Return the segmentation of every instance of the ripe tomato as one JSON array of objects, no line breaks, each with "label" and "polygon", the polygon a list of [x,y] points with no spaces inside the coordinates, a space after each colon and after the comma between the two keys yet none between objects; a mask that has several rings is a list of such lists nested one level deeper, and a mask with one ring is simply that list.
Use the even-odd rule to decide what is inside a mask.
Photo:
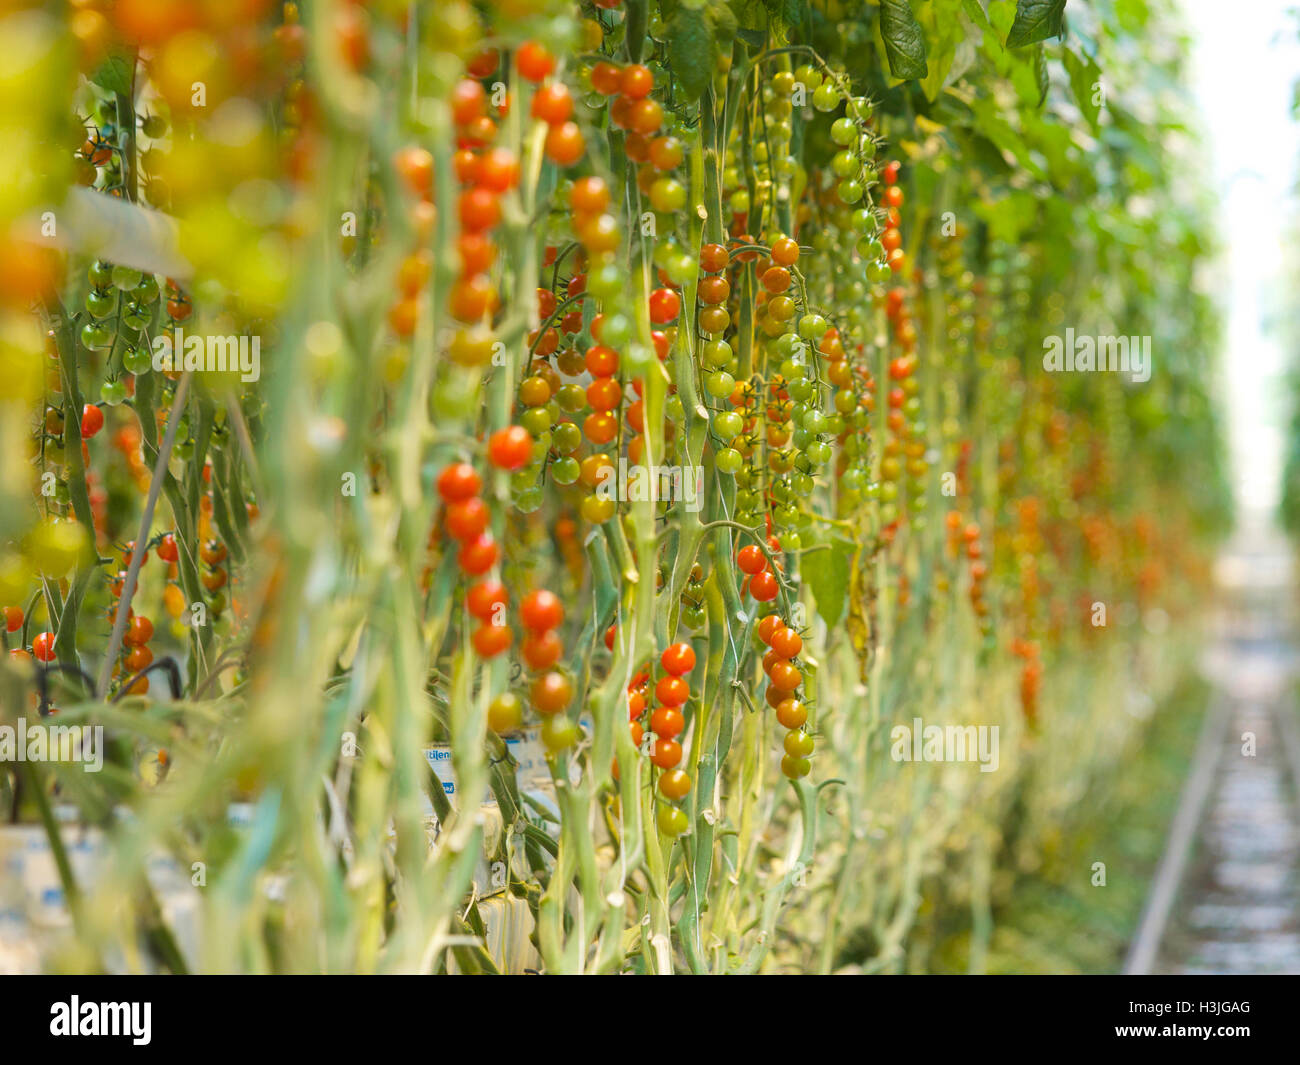
[{"label": "ripe tomato", "polygon": [[683,731],[685,724],[684,717],[680,711],[674,707],[662,706],[655,709],[651,716],[650,726],[655,735],[663,739],[674,739]]},{"label": "ripe tomato", "polygon": [[479,626],[472,634],[471,641],[476,654],[483,658],[491,658],[507,650],[513,641],[513,633],[508,626],[488,623]]},{"label": "ripe tomato", "polygon": [[[673,768],[666,771],[660,775],[658,782],[659,791],[666,798],[672,801],[678,801],[686,797],[689,793],[692,781],[690,776],[682,770]],[[679,809],[675,813],[683,813]]]},{"label": "ripe tomato", "polygon": [[147,643],[154,636],[154,626],[149,618],[137,615],[131,618],[124,639],[125,643],[132,646],[141,646]]},{"label": "ripe tomato", "polygon": [[537,633],[558,627],[563,622],[564,612],[560,598],[547,589],[538,589],[529,593],[521,603],[521,617],[526,626]]},{"label": "ripe tomato", "polygon": [[394,167],[398,174],[411,192],[417,196],[428,198],[433,195],[434,163],[432,154],[426,149],[416,146],[408,146],[398,150],[394,157]]},{"label": "ripe tomato", "polygon": [[603,96],[612,96],[618,94],[621,90],[622,73],[618,65],[605,61],[595,63],[591,70],[591,80],[593,88],[597,93]]},{"label": "ripe tomato", "polygon": [[573,114],[573,100],[568,88],[561,82],[551,82],[538,89],[533,98],[530,111],[533,118],[538,119],[552,126],[566,122]]},{"label": "ripe tomato", "polygon": [[599,214],[607,208],[610,200],[610,193],[606,182],[597,176],[579,178],[571,187],[569,200],[571,208],[576,212]]},{"label": "ripe tomato", "polygon": [[756,601],[763,602],[769,602],[777,598],[779,587],[776,579],[770,570],[765,570],[752,576],[749,581],[749,592]]},{"label": "ripe tomato", "polygon": [[559,166],[572,166],[581,159],[585,151],[585,140],[579,127],[571,120],[550,127],[545,140],[544,148],[546,156]]},{"label": "ripe tomato", "polygon": [[154,656],[151,650],[146,646],[141,645],[133,648],[127,655],[125,659],[125,667],[130,673],[135,673],[146,668],[153,662]]},{"label": "ripe tomato", "polygon": [[24,613],[22,608],[17,606],[9,606],[4,608],[6,631],[11,633],[20,630],[23,624],[24,618]]},{"label": "ripe tomato", "polygon": [[769,675],[771,685],[776,689],[787,692],[794,692],[802,681],[802,675],[799,669],[786,659],[782,659],[773,663]]},{"label": "ripe tomato", "polygon": [[803,640],[796,631],[790,628],[783,626],[774,631],[770,640],[770,647],[782,657],[789,659],[796,657],[802,649]]},{"label": "ripe tomato", "polygon": [[654,78],[649,68],[641,64],[630,64],[622,69],[620,83],[620,88],[623,95],[633,100],[638,100],[648,96],[654,86]]},{"label": "ripe tomato", "polygon": [[779,266],[786,267],[793,265],[799,259],[799,246],[796,241],[788,237],[781,237],[771,245],[771,260]]},{"label": "ripe tomato", "polygon": [[680,297],[673,290],[666,288],[658,288],[651,293],[649,299],[649,311],[652,322],[659,324],[665,324],[677,318],[680,310]]},{"label": "ripe tomato", "polygon": [[55,635],[51,632],[46,631],[39,634],[33,639],[32,652],[37,659],[43,662],[53,661],[56,655],[55,648]]},{"label": "ripe tomato", "polygon": [[471,575],[483,575],[496,563],[499,555],[499,548],[491,534],[484,532],[477,537],[464,543],[458,553],[458,563],[464,572]]},{"label": "ripe tomato", "polygon": [[559,660],[563,652],[563,644],[559,636],[552,629],[540,632],[533,632],[525,639],[521,649],[522,656],[530,668],[536,670],[548,669]]},{"label": "ripe tomato", "polygon": [[479,232],[492,228],[500,221],[501,211],[499,200],[496,194],[489,189],[480,186],[462,191],[458,203],[458,214],[462,229],[471,232]]},{"label": "ripe tomato", "polygon": [[521,426],[515,425],[494,432],[489,439],[488,446],[489,459],[493,465],[500,469],[512,471],[520,468],[527,464],[531,456],[533,441],[528,431]]},{"label": "ripe tomato", "polygon": [[681,677],[669,675],[660,679],[656,685],[655,696],[661,705],[674,707],[679,706],[686,702],[689,696],[689,686]]},{"label": "ripe tomato", "polygon": [[482,85],[476,79],[466,78],[460,80],[453,88],[451,95],[451,106],[453,119],[457,125],[465,125],[485,115],[487,110],[487,97]]},{"label": "ripe tomato", "polygon": [[535,709],[540,713],[548,715],[558,713],[566,708],[571,700],[573,693],[572,684],[565,675],[557,671],[550,671],[535,679],[530,688],[530,699]]},{"label": "ripe tomato", "polygon": [[552,74],[556,66],[556,59],[545,46],[538,42],[529,40],[520,45],[515,55],[516,66],[521,76],[535,83],[539,83]]},{"label": "ripe tomato", "polygon": [[476,538],[487,529],[490,518],[489,509],[484,501],[478,497],[471,498],[452,504],[447,508],[444,519],[444,523],[448,533],[455,539],[463,543]]},{"label": "ripe tomato", "polygon": [[608,377],[617,372],[619,361],[618,354],[613,349],[598,343],[588,350],[585,357],[585,366],[594,377]]},{"label": "ripe tomato", "polygon": [[673,676],[679,677],[691,671],[696,663],[696,656],[691,644],[684,642],[678,642],[665,649],[661,656],[661,665],[666,672]]},{"label": "ripe tomato", "polygon": [[84,404],[81,422],[81,434],[84,439],[88,439],[96,435],[102,428],[104,424],[104,415],[101,408],[92,404]]},{"label": "ripe tomato", "polygon": [[766,557],[758,546],[751,544],[741,548],[737,555],[737,564],[744,573],[752,575],[762,572],[767,566]]},{"label": "ripe tomato", "polygon": [[[449,504],[466,500],[478,494],[482,488],[481,478],[473,466],[463,462],[457,462],[444,467],[437,480],[437,489],[443,502]],[[159,551],[160,557],[168,558],[164,555],[160,544]],[[174,555],[167,561],[176,561]],[[164,541],[171,539],[170,533]],[[173,553],[175,548],[173,541]]]},{"label": "ripe tomato", "polygon": [[797,729],[802,727],[807,720],[808,714],[806,705],[800,701],[793,698],[783,698],[776,710],[777,721],[786,729]]},{"label": "ripe tomato", "polygon": [[507,148],[498,146],[488,149],[478,160],[476,179],[480,185],[494,192],[503,193],[514,187],[519,181],[519,164],[513,152]]},{"label": "ripe tomato", "polygon": [[656,767],[663,769],[672,769],[680,763],[683,753],[680,744],[674,740],[657,738],[654,743],[651,760]]},{"label": "ripe tomato", "polygon": [[486,579],[473,584],[469,589],[466,596],[466,609],[473,616],[482,621],[491,621],[496,619],[508,602],[508,594],[502,582],[492,579]]}]

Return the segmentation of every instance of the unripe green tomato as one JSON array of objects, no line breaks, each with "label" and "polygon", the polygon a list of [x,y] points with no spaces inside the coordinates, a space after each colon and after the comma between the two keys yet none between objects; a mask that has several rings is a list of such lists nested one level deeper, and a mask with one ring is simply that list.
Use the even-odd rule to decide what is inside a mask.
[{"label": "unripe green tomato", "polygon": [[679,423],[684,420],[685,414],[683,402],[678,394],[673,394],[666,399],[665,406],[665,413],[668,418],[675,423]]},{"label": "unripe green tomato", "polygon": [[723,448],[716,453],[715,464],[719,472],[728,475],[734,475],[742,468],[744,460],[739,451],[732,448]]},{"label": "unripe green tomato", "polygon": [[705,387],[707,392],[716,398],[724,398],[730,396],[735,387],[735,378],[725,371],[715,371],[705,377]]},{"label": "unripe green tomato", "polygon": [[813,313],[804,314],[799,320],[798,330],[800,337],[810,341],[818,341],[829,331],[829,323],[823,316]]},{"label": "unripe green tomato", "polygon": [[436,385],[431,398],[431,404],[434,415],[440,420],[460,420],[466,418],[476,406],[476,402],[479,382],[470,374],[450,374]]},{"label": "unripe green tomato", "polygon": [[92,320],[85,323],[80,332],[80,338],[83,346],[91,350],[99,350],[110,347],[113,342],[115,334],[113,330],[101,322]]},{"label": "unripe green tomato", "polygon": [[587,406],[585,389],[581,385],[574,382],[570,382],[560,386],[553,397],[563,412],[572,413],[582,410]]},{"label": "unripe green tomato", "polygon": [[714,414],[712,421],[713,430],[718,437],[725,440],[732,440],[743,431],[744,424],[742,416],[734,411],[725,411]]},{"label": "unripe green tomato", "polygon": [[813,397],[815,390],[813,382],[805,378],[801,378],[796,380],[791,381],[788,386],[788,391],[792,399],[799,401],[806,401]]},{"label": "unripe green tomato", "polygon": [[512,498],[512,503],[515,508],[522,513],[532,513],[540,509],[545,495],[541,487],[536,485],[515,494]]},{"label": "unripe green tomato", "polygon": [[126,399],[126,386],[119,378],[103,382],[100,389],[101,399],[106,403],[113,406],[119,405]]},{"label": "unripe green tomato", "polygon": [[554,714],[546,717],[540,731],[542,741],[550,753],[554,754],[577,745],[583,733],[578,725],[563,714]]},{"label": "unripe green tomato", "polygon": [[825,442],[819,440],[809,444],[804,452],[810,462],[815,466],[822,466],[831,459],[831,446]]},{"label": "unripe green tomato", "polygon": [[701,351],[702,359],[705,366],[710,369],[717,369],[724,368],[733,359],[733,352],[731,346],[724,340],[717,339],[706,341],[703,345]]},{"label": "unripe green tomato", "polygon": [[831,138],[837,145],[846,146],[855,142],[858,138],[858,129],[854,121],[848,117],[841,117],[833,122],[830,131]]},{"label": "unripe green tomato", "polygon": [[110,288],[105,290],[93,289],[87,293],[85,304],[87,310],[95,319],[103,319],[113,313],[117,305],[117,294]]},{"label": "unripe green tomato", "polygon": [[582,431],[574,422],[561,422],[554,426],[552,437],[552,447],[564,456],[570,454],[582,445]]},{"label": "unripe green tomato", "polygon": [[628,316],[622,313],[606,314],[601,329],[602,342],[615,349],[621,349],[626,345],[631,336],[632,324]]},{"label": "unripe green tomato", "polygon": [[861,168],[861,163],[855,154],[847,148],[843,148],[831,158],[830,168],[836,177],[843,179],[857,176]]},{"label": "unripe green tomato", "polygon": [[823,113],[832,111],[837,107],[840,101],[839,92],[831,82],[824,82],[813,92],[813,105],[816,110]]},{"label": "unripe green tomato", "polygon": [[795,82],[803,85],[806,92],[813,93],[823,82],[823,76],[819,69],[810,64],[803,64],[796,68],[794,75]]},{"label": "unripe green tomato", "polygon": [[111,272],[112,285],[121,290],[133,290],[141,283],[143,276],[141,271],[125,265],[119,264],[114,266]]},{"label": "unripe green tomato", "polygon": [[551,475],[555,482],[563,486],[567,486],[576,482],[580,474],[580,465],[578,461],[569,455],[554,461],[550,468]]},{"label": "unripe green tomato", "polygon": [[864,193],[864,189],[862,183],[855,179],[844,179],[837,186],[837,194],[844,203],[851,204],[860,201]]},{"label": "unripe green tomato", "polygon": [[815,742],[812,736],[802,729],[797,729],[787,733],[784,742],[784,750],[792,759],[805,759],[814,752]]},{"label": "unripe green tomato", "polygon": [[811,764],[807,758],[793,758],[787,754],[781,760],[781,771],[788,779],[799,779],[807,775],[811,770]]},{"label": "unripe green tomato", "polygon": [[615,297],[622,291],[626,282],[624,274],[614,262],[604,262],[588,273],[586,288],[592,295],[603,300]]},{"label": "unripe green tomato", "polygon": [[673,838],[679,837],[689,829],[689,820],[685,812],[678,807],[664,804],[660,804],[656,815],[656,819],[659,830],[663,835]]},{"label": "unripe green tomato", "polygon": [[94,260],[88,269],[88,280],[93,288],[101,289],[109,286],[112,280],[113,264],[105,260]]},{"label": "unripe green tomato", "polygon": [[532,435],[536,437],[550,429],[552,422],[552,412],[545,406],[532,408],[523,412],[519,420],[520,424]]},{"label": "unripe green tomato", "polygon": [[131,345],[123,351],[123,366],[126,372],[136,375],[147,373],[151,369],[152,361],[150,353],[147,348],[136,345]]}]

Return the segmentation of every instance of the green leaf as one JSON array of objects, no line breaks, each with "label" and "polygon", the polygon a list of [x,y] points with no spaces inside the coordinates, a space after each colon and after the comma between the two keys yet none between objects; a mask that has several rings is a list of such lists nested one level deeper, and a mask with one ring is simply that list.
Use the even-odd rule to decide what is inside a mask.
[{"label": "green leaf", "polygon": [[713,0],[706,12],[712,30],[714,51],[714,65],[718,56],[731,54],[733,46],[739,27],[737,16],[724,0]]},{"label": "green leaf", "polygon": [[895,78],[916,79],[926,77],[928,70],[925,41],[919,25],[907,0],[881,0],[879,26],[891,72]]},{"label": "green leaf", "polygon": [[800,577],[812,592],[817,609],[829,628],[833,628],[842,618],[849,588],[852,562],[857,552],[857,545],[851,541],[836,537],[830,540],[828,546],[802,555],[800,563]]},{"label": "green leaf", "polygon": [[1101,72],[1097,63],[1085,53],[1080,54],[1068,48],[1063,53],[1063,62],[1069,78],[1072,91],[1081,112],[1094,131],[1099,130]]},{"label": "green leaf", "polygon": [[986,32],[992,32],[992,26],[980,0],[963,0],[963,6],[968,16],[977,27]]},{"label": "green leaf", "polygon": [[668,38],[669,58],[674,74],[687,97],[694,100],[699,98],[711,81],[715,62],[715,42],[712,26],[704,10],[680,7],[670,23]]},{"label": "green leaf", "polygon": [[1017,0],[1016,15],[1006,42],[1008,47],[1018,47],[1046,40],[1051,37],[1061,37],[1064,32],[1064,12],[1066,0]]},{"label": "green leaf", "polygon": [[1038,91],[1037,107],[1041,108],[1046,99],[1050,86],[1050,81],[1045,50],[1041,43],[1036,47],[1034,60]]},{"label": "green leaf", "polygon": [[110,53],[102,62],[90,79],[95,84],[111,93],[130,96],[133,91],[135,57],[133,52],[116,51]]}]

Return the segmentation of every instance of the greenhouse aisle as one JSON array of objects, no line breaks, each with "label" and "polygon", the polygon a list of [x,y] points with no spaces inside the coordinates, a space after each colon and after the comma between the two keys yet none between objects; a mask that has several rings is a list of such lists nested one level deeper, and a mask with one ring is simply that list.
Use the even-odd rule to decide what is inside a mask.
[{"label": "greenhouse aisle", "polygon": [[1170,974],[1237,974],[1300,973],[1300,731],[1297,727],[1294,594],[1288,545],[1260,523],[1246,524],[1220,564],[1223,603],[1205,669],[1217,688],[1144,918],[1129,958],[1128,971]]}]

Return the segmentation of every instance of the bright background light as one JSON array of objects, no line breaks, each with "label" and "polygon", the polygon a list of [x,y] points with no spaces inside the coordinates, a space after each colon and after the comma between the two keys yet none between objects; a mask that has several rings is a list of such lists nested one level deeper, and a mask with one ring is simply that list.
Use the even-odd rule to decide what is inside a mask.
[{"label": "bright background light", "polygon": [[1300,125],[1290,116],[1294,82],[1300,78],[1300,18],[1293,11],[1296,0],[1182,0],[1183,14],[1195,41],[1190,74],[1205,136],[1207,177],[1218,196],[1217,222],[1223,249],[1217,296],[1226,319],[1221,381],[1226,391],[1235,490],[1241,509],[1273,511],[1277,506],[1288,410],[1284,378],[1287,358],[1279,320],[1296,303],[1296,293],[1287,291],[1283,248],[1294,232],[1296,168],[1300,155]]}]

